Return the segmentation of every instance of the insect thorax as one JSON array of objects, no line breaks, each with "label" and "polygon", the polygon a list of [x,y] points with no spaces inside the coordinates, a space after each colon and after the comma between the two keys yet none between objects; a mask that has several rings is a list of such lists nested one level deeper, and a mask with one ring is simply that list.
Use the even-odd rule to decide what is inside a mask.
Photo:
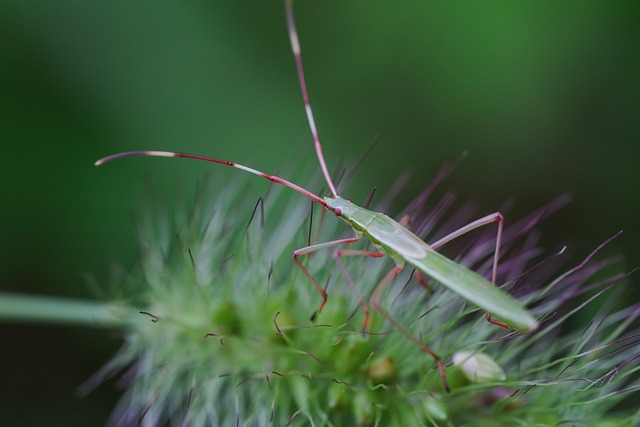
[{"label": "insect thorax", "polygon": [[[363,208],[356,205],[350,201],[339,196],[334,197],[325,197],[324,199],[327,203],[328,206],[335,214],[348,223],[356,230],[362,232],[366,230],[371,222],[380,214]],[[338,209],[340,213],[338,214]]]}]

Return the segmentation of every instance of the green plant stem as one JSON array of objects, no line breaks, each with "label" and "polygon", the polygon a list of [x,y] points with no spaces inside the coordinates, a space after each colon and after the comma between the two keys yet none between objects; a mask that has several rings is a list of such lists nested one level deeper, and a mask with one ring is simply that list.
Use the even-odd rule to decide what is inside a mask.
[{"label": "green plant stem", "polygon": [[126,324],[128,319],[132,318],[136,311],[128,307],[113,304],[65,298],[42,296],[20,295],[0,292],[0,322],[14,322],[53,323],[71,325],[98,327],[121,327]]}]

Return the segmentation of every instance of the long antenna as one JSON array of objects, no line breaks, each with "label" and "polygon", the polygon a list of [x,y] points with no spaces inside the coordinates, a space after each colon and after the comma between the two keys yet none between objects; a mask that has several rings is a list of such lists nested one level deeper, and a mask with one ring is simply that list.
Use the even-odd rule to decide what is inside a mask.
[{"label": "long antenna", "polygon": [[339,196],[329,174],[323,154],[322,149],[309,100],[302,63],[300,46],[294,20],[293,11],[293,0],[286,0],[285,5],[288,30],[292,48],[296,63],[298,75],[303,97],[306,112],[309,124],[315,143],[315,148],[320,165],[326,181],[334,197]]},{"label": "long antenna", "polygon": [[173,157],[177,157],[193,159],[221,164],[240,169],[245,171],[262,177],[276,183],[286,186],[328,208],[327,203],[322,198],[299,186],[285,179],[275,176],[269,175],[258,170],[233,162],[209,157],[175,152],[159,151],[132,151],[130,152],[124,152],[108,156],[100,159],[95,162],[95,166],[99,166],[110,161],[125,157],[140,156]]}]

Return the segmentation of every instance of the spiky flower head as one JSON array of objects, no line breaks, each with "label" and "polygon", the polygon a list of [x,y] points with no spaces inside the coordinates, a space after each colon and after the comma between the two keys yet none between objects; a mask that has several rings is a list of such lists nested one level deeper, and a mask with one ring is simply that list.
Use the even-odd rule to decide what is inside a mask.
[{"label": "spiky flower head", "polygon": [[[292,249],[351,235],[342,223],[316,210],[313,225],[309,228],[310,203],[287,189],[273,188],[259,202],[246,196],[246,180],[239,174],[232,180],[207,180],[197,188],[194,209],[172,208],[171,212],[148,202],[139,216],[140,262],[117,286],[116,306],[135,307],[139,313],[123,322],[124,345],[112,361],[87,384],[91,388],[105,377],[123,371],[121,385],[126,389],[110,423],[114,425],[238,425],[489,426],[578,424],[596,426],[615,420],[616,425],[633,425],[637,418],[611,418],[611,408],[637,386],[635,358],[639,347],[636,335],[626,332],[638,313],[638,307],[607,306],[587,325],[570,332],[561,329],[562,323],[580,308],[566,309],[566,304],[588,292],[597,292],[583,306],[619,282],[621,275],[595,282],[588,281],[610,261],[592,261],[591,255],[575,268],[554,278],[549,263],[540,262],[536,235],[530,232],[543,216],[563,204],[562,198],[506,229],[499,282],[530,306],[543,325],[535,334],[507,332],[485,321],[482,313],[431,280],[428,290],[418,284],[407,267],[386,292],[381,303],[394,319],[443,358],[452,392],[446,392],[434,361],[375,311],[366,334],[362,333],[363,314],[358,295],[366,301],[381,278],[393,265],[390,260],[355,257],[345,258],[346,276],[340,272],[330,250],[316,252],[305,261],[312,275],[328,288],[329,300],[315,322],[309,319],[321,303],[319,294],[290,258]],[[434,188],[429,187],[398,215],[409,218],[413,230],[428,241],[461,226],[475,214],[467,205],[450,213],[451,194],[430,205],[426,203]],[[489,233],[478,236],[449,256],[481,273],[490,275],[493,240]],[[374,209],[389,210],[390,198],[386,198]]]}]

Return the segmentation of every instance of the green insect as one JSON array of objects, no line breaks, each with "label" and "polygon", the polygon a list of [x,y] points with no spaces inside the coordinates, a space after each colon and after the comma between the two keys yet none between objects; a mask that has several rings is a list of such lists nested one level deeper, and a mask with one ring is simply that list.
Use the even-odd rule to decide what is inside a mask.
[{"label": "green insect", "polygon": [[[105,157],[95,162],[96,166],[123,157],[138,156],[181,157],[222,164],[249,172],[290,188],[315,201],[351,226],[355,236],[309,246],[293,251],[293,259],[313,284],[322,297],[321,305],[311,318],[321,311],[327,301],[327,293],[299,260],[300,256],[323,249],[345,245],[358,241],[364,236],[373,244],[377,251],[356,250],[339,250],[336,254],[336,259],[346,256],[362,256],[375,258],[389,255],[396,265],[377,285],[371,299],[371,305],[382,314],[405,335],[435,360],[446,389],[448,390],[443,362],[440,357],[393,319],[381,306],[381,298],[387,284],[409,264],[415,268],[421,283],[423,273],[471,303],[487,311],[487,320],[501,327],[526,332],[534,331],[538,326],[537,320],[514,298],[495,286],[504,216],[497,212],[474,221],[454,232],[429,245],[423,241],[404,226],[386,215],[360,207],[339,195],[331,178],[324,158],[307,91],[302,64],[300,46],[294,22],[292,0],[285,0],[288,31],[297,69],[309,126],[314,139],[316,154],[325,179],[332,194],[330,197],[320,197],[289,181],[234,162],[196,155],[162,151],[136,151],[120,153]],[[498,226],[491,281],[486,280],[478,274],[438,253],[436,249],[450,241],[474,229],[496,222]],[[369,308],[361,299],[360,304],[365,314],[363,330],[367,329],[369,318]]]}]

